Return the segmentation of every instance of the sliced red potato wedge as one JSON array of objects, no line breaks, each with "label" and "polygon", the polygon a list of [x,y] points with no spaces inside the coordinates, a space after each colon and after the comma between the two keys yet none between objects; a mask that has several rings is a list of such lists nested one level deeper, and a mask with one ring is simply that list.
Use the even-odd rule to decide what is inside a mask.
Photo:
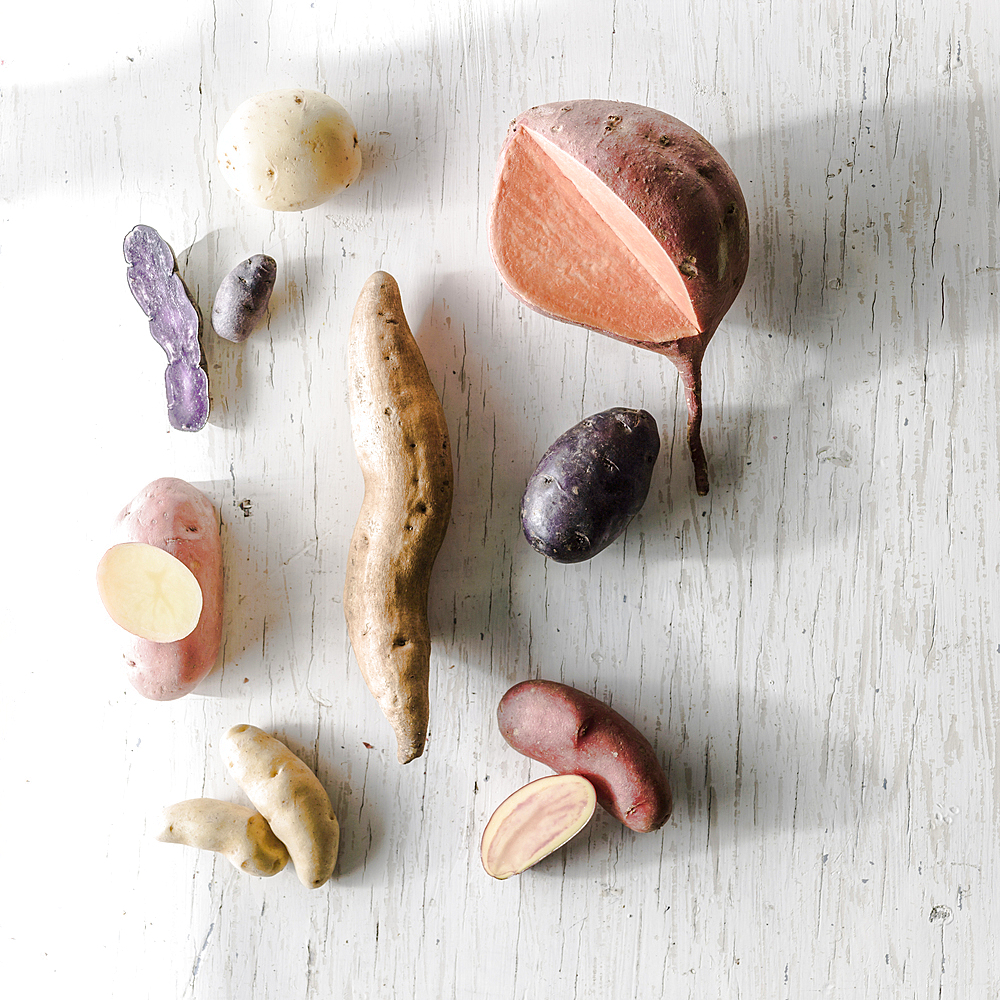
[{"label": "sliced red potato wedge", "polygon": [[523,113],[512,123],[501,155],[491,211],[489,237],[494,260],[505,286],[528,306],[544,314],[668,356],[678,368],[684,383],[689,414],[688,436],[699,493],[708,492],[707,466],[700,441],[701,403],[701,362],[704,350],[744,282],[749,260],[749,228],[746,204],[735,176],[720,154],[697,131],[661,111],[621,102],[586,100],[540,106]]},{"label": "sliced red potato wedge", "polygon": [[183,639],[192,633],[198,624],[203,608],[202,590],[193,572],[179,559],[159,547],[147,543],[123,542],[112,546],[103,556],[97,569],[97,584],[100,597],[111,618],[120,626],[133,635],[157,643],[169,643]]},{"label": "sliced red potato wedge", "polygon": [[595,788],[586,778],[571,774],[559,774],[544,777],[531,782],[509,796],[496,810],[486,826],[481,843],[482,862],[486,873],[499,880],[520,874],[565,844],[583,829],[593,816],[597,802]]}]

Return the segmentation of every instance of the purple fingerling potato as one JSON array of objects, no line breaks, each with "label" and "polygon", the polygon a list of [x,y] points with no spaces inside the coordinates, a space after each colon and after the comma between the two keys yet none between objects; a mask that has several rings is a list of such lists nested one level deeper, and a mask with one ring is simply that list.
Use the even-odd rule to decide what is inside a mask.
[{"label": "purple fingerling potato", "polygon": [[133,295],[149,320],[150,333],[166,354],[168,362],[165,374],[165,385],[168,419],[174,429],[196,432],[205,426],[209,412],[208,378],[201,366],[202,355],[199,340],[199,315],[176,271],[175,258],[168,244],[153,227],[138,225],[124,239],[124,255],[128,264],[127,279]]},{"label": "purple fingerling potato", "polygon": [[239,264],[224,278],[216,294],[212,312],[212,325],[218,336],[235,343],[243,343],[263,321],[276,278],[276,261],[271,257],[261,253],[250,257]]}]

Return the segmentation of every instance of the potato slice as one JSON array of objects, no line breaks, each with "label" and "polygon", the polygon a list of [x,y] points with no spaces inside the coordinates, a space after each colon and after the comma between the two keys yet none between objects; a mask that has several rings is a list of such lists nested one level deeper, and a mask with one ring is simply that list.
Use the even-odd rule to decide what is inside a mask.
[{"label": "potato slice", "polygon": [[102,602],[112,619],[125,630],[141,638],[158,643],[171,643],[187,637],[197,626],[202,612],[203,594],[195,575],[182,561],[159,547],[147,543],[123,542],[112,546],[103,556],[97,569],[97,585]]},{"label": "potato slice", "polygon": [[596,793],[592,784],[580,775],[563,774],[547,776],[531,782],[509,796],[496,810],[487,825],[482,838],[481,853],[484,870],[499,881],[523,872],[565,844],[584,828],[593,816],[596,806]]}]

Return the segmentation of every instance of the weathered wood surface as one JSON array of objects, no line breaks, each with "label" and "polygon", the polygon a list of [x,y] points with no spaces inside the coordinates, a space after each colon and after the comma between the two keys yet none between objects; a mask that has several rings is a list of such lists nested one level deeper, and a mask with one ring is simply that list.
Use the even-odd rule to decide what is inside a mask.
[{"label": "weathered wood surface", "polygon": [[[78,5],[61,0],[6,16],[0,44],[0,278],[6,319],[7,595],[3,967],[42,997],[96,983],[111,998],[424,998],[985,997],[1000,994],[999,530],[1000,12],[986,1],[810,4],[604,2],[212,3]],[[500,287],[484,240],[496,156],[510,118],[532,104],[583,96],[640,101],[687,120],[717,144],[743,182],[754,249],[746,286],[707,354],[705,427],[713,491],[698,499],[683,441],[684,409],[674,370],[662,359],[527,313]],[[404,768],[349,650],[341,603],[347,548],[361,496],[346,407],[347,326],[363,279],[378,268],[392,272],[450,421],[457,481],[454,515],[432,582],[432,723],[427,755]],[[543,769],[510,751],[494,726],[495,703],[512,682],[534,675],[561,679],[607,699],[651,736],[675,786],[676,814],[660,834],[635,836],[601,814],[575,842],[520,878],[498,884],[480,869],[478,839],[493,807]],[[194,695],[170,704],[145,703],[126,686],[92,576],[114,514],[144,483],[165,474],[199,483],[220,506],[228,585],[224,663]],[[240,720],[274,731],[319,771],[341,818],[344,848],[336,880],[310,893],[291,874],[251,881],[220,859],[150,839],[159,807],[195,795],[240,798],[219,760],[219,735]],[[614,405],[644,406],[658,419],[664,443],[648,502],[621,542],[582,566],[549,565],[520,538],[516,508],[527,476],[549,442],[584,415]],[[204,338],[215,409],[201,434],[168,433],[162,397],[162,356],[125,284],[121,239],[139,221],[165,235],[204,314],[225,271],[251,252],[274,255],[280,271],[268,325],[242,347]],[[324,89],[350,109],[364,140],[364,173],[355,187],[317,210],[274,216],[238,202],[212,163],[216,132],[245,96],[287,84]]]}]

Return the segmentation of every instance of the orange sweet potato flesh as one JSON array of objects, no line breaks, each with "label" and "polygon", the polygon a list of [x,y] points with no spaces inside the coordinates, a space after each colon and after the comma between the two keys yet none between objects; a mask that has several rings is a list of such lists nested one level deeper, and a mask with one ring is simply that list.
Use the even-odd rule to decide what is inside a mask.
[{"label": "orange sweet potato flesh", "polygon": [[489,228],[490,249],[504,285],[523,302],[538,312],[668,356],[680,370],[689,409],[688,435],[699,493],[708,492],[707,466],[700,440],[701,404],[701,361],[707,344],[742,287],[749,261],[749,229],[746,205],[737,180],[720,154],[695,129],[660,111],[622,102],[586,100],[544,105],[525,112],[512,123],[500,157]]}]

